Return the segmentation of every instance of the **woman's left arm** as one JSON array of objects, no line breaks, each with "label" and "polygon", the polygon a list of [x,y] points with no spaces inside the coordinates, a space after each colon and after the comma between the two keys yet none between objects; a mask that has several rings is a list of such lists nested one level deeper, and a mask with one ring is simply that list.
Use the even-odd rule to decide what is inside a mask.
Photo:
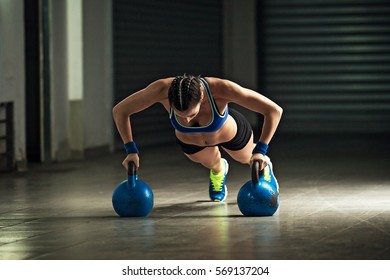
[{"label": "woman's left arm", "polygon": [[263,95],[255,91],[241,86],[231,81],[227,80],[220,80],[215,81],[219,92],[221,92],[228,103],[231,102],[235,103],[248,109],[261,114],[264,116],[264,120],[262,130],[259,141],[267,145],[268,145],[276,131],[282,115],[283,111],[281,107],[271,100]]}]

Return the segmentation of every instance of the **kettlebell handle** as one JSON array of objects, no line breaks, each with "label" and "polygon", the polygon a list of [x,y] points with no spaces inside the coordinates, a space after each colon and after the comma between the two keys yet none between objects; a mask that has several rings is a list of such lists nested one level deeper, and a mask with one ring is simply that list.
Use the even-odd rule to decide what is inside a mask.
[{"label": "kettlebell handle", "polygon": [[133,161],[129,161],[128,166],[127,172],[128,176],[128,180],[129,184],[131,187],[135,187],[136,186],[136,182],[138,178],[138,174],[135,162]]},{"label": "kettlebell handle", "polygon": [[128,167],[127,172],[128,176],[135,176],[137,175],[137,171],[136,166],[134,161],[129,161],[128,163]]},{"label": "kettlebell handle", "polygon": [[258,160],[255,160],[252,165],[252,174],[251,172],[252,181],[254,185],[257,185],[261,176],[263,176],[264,172],[264,170],[259,171],[260,163]]}]

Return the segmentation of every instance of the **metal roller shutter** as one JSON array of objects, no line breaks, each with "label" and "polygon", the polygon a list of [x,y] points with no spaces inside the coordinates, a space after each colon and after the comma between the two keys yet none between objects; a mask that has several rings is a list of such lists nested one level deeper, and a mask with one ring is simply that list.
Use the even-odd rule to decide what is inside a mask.
[{"label": "metal roller shutter", "polygon": [[280,130],[290,132],[377,132],[386,133],[390,131],[390,1],[376,0],[265,0],[259,6],[260,32],[259,36],[262,43],[262,56],[263,90],[285,108],[284,118]]},{"label": "metal roller shutter", "polygon": [[[178,75],[185,73],[220,76],[222,72],[222,14],[222,4],[220,0],[180,1],[159,0],[155,1],[133,0],[129,1],[123,0],[114,0],[113,4],[114,38],[114,74],[115,104],[130,94],[143,88],[153,81],[160,78]],[[132,116],[132,125],[135,139],[139,145],[152,145],[168,143],[174,141],[174,134],[167,114],[163,107],[158,104],[142,112]],[[121,146],[121,139],[117,136],[117,145]]]}]

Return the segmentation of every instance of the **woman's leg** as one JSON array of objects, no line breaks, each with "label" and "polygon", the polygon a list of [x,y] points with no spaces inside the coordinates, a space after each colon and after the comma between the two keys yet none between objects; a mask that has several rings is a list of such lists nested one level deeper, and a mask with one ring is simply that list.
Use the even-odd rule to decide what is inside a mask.
[{"label": "woman's leg", "polygon": [[197,152],[192,154],[186,154],[187,157],[194,162],[201,164],[210,170],[209,195],[211,200],[217,202],[221,202],[225,200],[227,196],[226,180],[226,176],[228,171],[228,165],[227,160],[221,159],[221,155],[220,151],[218,147],[207,147]]},{"label": "woman's leg", "polygon": [[230,150],[224,147],[222,147],[233,159],[243,164],[250,164],[250,160],[252,156],[252,152],[255,146],[255,144],[253,141],[253,132],[250,138],[250,139],[242,149],[238,150]]},{"label": "woman's leg", "polygon": [[221,161],[221,154],[219,148],[215,146],[216,147],[206,147],[198,152],[193,154],[189,154],[185,153],[185,154],[188,158],[194,162],[202,164],[202,165],[211,170],[215,173],[219,173],[223,168]]},{"label": "woman's leg", "polygon": [[229,111],[229,113],[235,121],[237,126],[237,132],[234,138],[228,142],[220,144],[221,146],[232,158],[241,163],[246,164],[250,164],[250,160],[252,156],[252,152],[255,146],[253,139],[254,138],[252,129],[251,125],[247,119],[238,111],[231,108]]}]

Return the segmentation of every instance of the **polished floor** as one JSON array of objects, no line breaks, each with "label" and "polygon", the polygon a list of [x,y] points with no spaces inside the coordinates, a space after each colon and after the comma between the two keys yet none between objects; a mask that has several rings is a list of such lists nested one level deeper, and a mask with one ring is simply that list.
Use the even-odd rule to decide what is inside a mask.
[{"label": "polished floor", "polygon": [[230,167],[228,178],[229,197],[225,203],[213,203],[208,201],[208,171],[188,160],[176,146],[142,149],[140,179],[147,182],[154,190],[155,206],[150,216],[143,218],[118,218],[111,206],[112,191],[126,176],[121,166],[123,153],[115,153],[96,156],[80,161],[32,165],[27,172],[0,174],[0,259],[7,260],[34,259],[170,259],[300,259],[304,260],[317,259],[390,259],[390,161],[388,148],[389,138],[363,137],[306,137],[302,138],[277,136],[269,152],[274,164],[274,171],[280,183],[281,203],[275,215],[271,217],[243,217],[237,208],[236,198],[239,188],[249,179],[250,173],[249,167],[234,163],[229,157]]}]

